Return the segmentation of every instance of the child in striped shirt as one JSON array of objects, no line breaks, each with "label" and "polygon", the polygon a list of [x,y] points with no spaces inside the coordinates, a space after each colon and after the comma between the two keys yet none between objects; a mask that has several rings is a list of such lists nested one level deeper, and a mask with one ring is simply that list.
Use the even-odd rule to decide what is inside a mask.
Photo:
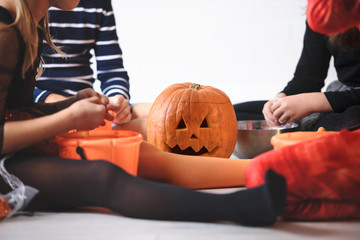
[{"label": "child in striped shirt", "polygon": [[118,110],[114,112],[115,118],[114,122],[118,124],[129,122],[131,118],[131,112],[129,104],[130,97],[129,88],[129,77],[127,72],[124,68],[122,56],[122,51],[120,47],[116,30],[115,19],[113,10],[111,0],[82,0],[76,8],[71,11],[66,11],[55,8],[49,8],[50,25],[50,30],[55,44],[62,47],[62,51],[66,53],[67,57],[57,53],[44,42],[43,48],[44,72],[37,80],[34,95],[35,102],[54,102],[59,101],[74,95],[80,90],[87,88],[92,88],[95,81],[91,64],[93,53],[96,60],[97,72],[97,79],[101,82],[100,87],[103,94],[109,97],[111,103],[118,105]]}]

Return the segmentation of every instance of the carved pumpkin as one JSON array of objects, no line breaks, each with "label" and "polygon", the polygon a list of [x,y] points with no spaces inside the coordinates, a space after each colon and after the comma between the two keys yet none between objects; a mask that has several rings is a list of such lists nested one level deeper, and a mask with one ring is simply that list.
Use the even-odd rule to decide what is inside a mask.
[{"label": "carved pumpkin", "polygon": [[172,85],[165,89],[157,98],[153,104],[148,117],[147,128],[147,141],[153,144],[164,151],[189,155],[197,155],[221,157],[230,157],[235,146],[237,135],[237,123],[235,113],[231,102],[226,94],[219,90],[213,87],[196,84],[186,83]]}]

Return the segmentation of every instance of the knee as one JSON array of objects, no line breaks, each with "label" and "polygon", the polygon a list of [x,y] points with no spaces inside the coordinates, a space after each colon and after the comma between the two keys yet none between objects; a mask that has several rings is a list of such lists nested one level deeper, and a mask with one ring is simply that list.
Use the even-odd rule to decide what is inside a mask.
[{"label": "knee", "polygon": [[346,109],[345,112],[347,114],[350,116],[354,116],[358,118],[359,120],[360,116],[360,105],[354,105],[356,106],[352,106]]},{"label": "knee", "polygon": [[88,178],[94,183],[92,184],[99,184],[103,186],[111,186],[112,184],[116,179],[124,177],[128,175],[123,169],[107,161],[101,160],[97,160],[93,161],[89,161],[89,164],[86,170],[88,174]]},{"label": "knee", "polygon": [[345,110],[343,118],[343,128],[351,129],[360,127],[360,105],[355,105],[357,106],[353,106]]}]

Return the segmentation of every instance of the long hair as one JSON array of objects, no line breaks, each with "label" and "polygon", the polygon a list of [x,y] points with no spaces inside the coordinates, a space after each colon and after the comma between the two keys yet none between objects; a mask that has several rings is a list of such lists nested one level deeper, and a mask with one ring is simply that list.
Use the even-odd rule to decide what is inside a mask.
[{"label": "long hair", "polygon": [[[14,22],[9,26],[16,26],[19,30],[23,38],[25,45],[25,50],[24,63],[22,69],[22,76],[24,77],[26,72],[30,67],[34,67],[33,64],[38,54],[38,48],[39,40],[37,32],[38,30],[42,31],[45,40],[57,53],[63,54],[60,48],[56,47],[52,41],[50,34],[48,23],[48,18],[47,14],[40,20],[39,24],[36,23],[33,17],[27,4],[26,0],[14,0],[16,8],[16,16]],[[42,71],[42,67],[40,65],[39,70],[39,75]]]},{"label": "long hair", "polygon": [[343,33],[336,34],[332,35],[329,36],[329,42],[333,45],[340,47],[341,49],[345,51],[351,49],[355,49],[360,48],[360,31],[356,28],[354,27]]}]

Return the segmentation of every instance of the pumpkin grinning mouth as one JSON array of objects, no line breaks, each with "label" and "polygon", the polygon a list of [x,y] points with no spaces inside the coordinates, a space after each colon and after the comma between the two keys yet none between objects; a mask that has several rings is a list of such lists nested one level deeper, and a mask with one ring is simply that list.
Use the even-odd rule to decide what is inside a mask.
[{"label": "pumpkin grinning mouth", "polygon": [[209,153],[209,151],[204,147],[201,148],[198,152],[194,151],[192,147],[189,147],[183,150],[182,151],[178,145],[176,145],[172,148],[170,148],[172,153],[187,155],[201,155],[207,153]]}]

